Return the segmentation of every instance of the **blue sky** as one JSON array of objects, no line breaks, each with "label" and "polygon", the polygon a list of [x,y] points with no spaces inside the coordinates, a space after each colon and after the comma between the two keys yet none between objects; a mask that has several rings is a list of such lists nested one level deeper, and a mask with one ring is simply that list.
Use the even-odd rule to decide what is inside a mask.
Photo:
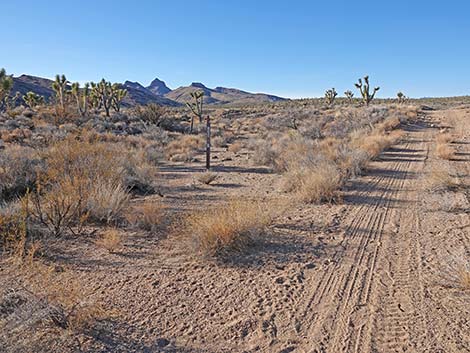
[{"label": "blue sky", "polygon": [[470,1],[366,1],[265,1],[245,0],[149,1],[91,0],[71,1],[59,0],[17,2],[0,0],[2,12],[2,41],[0,52],[0,66],[16,75],[25,73],[52,78],[57,73],[65,73],[70,80],[82,82],[104,78],[118,82],[126,80],[138,81],[146,85],[155,77],[163,79],[172,89],[198,80],[210,87],[220,86],[241,88],[249,91],[271,93],[289,97],[304,97],[321,96],[326,89],[333,87],[340,93],[352,87],[358,77],[369,74],[372,84],[381,86],[380,97],[394,96],[399,89],[412,97],[460,95],[470,94]]}]

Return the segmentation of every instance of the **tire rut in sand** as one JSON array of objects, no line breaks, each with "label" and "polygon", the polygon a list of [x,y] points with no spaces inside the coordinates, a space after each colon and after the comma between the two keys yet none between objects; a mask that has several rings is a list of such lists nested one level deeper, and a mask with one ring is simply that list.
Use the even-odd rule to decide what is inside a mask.
[{"label": "tire rut in sand", "polygon": [[[344,231],[344,237],[324,271],[309,279],[310,293],[300,305],[297,315],[296,330],[304,339],[304,346],[307,351],[328,352],[357,352],[370,351],[375,308],[370,302],[376,302],[377,292],[376,266],[382,258],[381,246],[384,235],[389,238],[390,234],[385,230],[400,207],[399,199],[407,199],[403,196],[405,184],[411,182],[407,173],[419,163],[413,158],[399,158],[375,163],[384,169],[384,172],[369,178],[366,184],[352,195],[352,210],[346,221],[348,225]],[[422,140],[414,140],[409,137],[415,133],[410,132],[400,147],[404,157],[412,156],[415,149],[409,147],[422,144]],[[401,281],[397,277],[397,282],[402,283],[408,280],[405,276]],[[359,200],[359,205],[354,207],[354,198]],[[395,336],[401,336],[400,332]]]}]

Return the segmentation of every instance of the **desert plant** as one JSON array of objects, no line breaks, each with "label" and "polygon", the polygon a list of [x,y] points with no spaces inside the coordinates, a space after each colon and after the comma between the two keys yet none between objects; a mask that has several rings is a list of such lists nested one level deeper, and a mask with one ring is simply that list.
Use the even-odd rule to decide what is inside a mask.
[{"label": "desert plant", "polygon": [[90,94],[90,83],[86,82],[83,89],[80,88],[80,84],[77,82],[72,84],[71,88],[71,92],[74,97],[76,101],[78,111],[81,116],[85,116],[87,112],[88,106],[88,101]]},{"label": "desert plant", "polygon": [[105,249],[110,253],[114,253],[122,247],[122,236],[119,230],[115,228],[107,228],[95,242],[96,245]]},{"label": "desert plant", "polygon": [[193,101],[191,102],[186,102],[186,106],[190,109],[193,114],[191,118],[190,133],[194,132],[193,131],[194,125],[194,116],[198,118],[199,119],[199,123],[202,123],[203,117],[203,105],[204,91],[200,90],[200,91],[191,92],[191,97]]},{"label": "desert plant", "polygon": [[344,92],[345,96],[350,104],[351,104],[354,96],[354,93],[350,90],[348,90]]},{"label": "desert plant", "polygon": [[144,106],[137,106],[131,111],[144,122],[150,124],[158,126],[162,123],[164,116],[167,110],[165,107],[154,103],[149,104]]},{"label": "desert plant", "polygon": [[444,143],[438,143],[436,147],[436,154],[439,158],[449,160],[455,157],[455,153],[454,149],[450,146]]},{"label": "desert plant", "polygon": [[157,200],[147,200],[135,205],[129,210],[125,214],[125,218],[130,225],[149,231],[155,231],[160,224],[162,223],[164,216],[165,207],[163,203]]},{"label": "desert plant", "polygon": [[5,109],[7,103],[6,101],[13,86],[13,79],[11,76],[7,75],[5,69],[3,68],[1,69],[0,70],[0,111],[4,109]]},{"label": "desert plant", "polygon": [[198,174],[196,177],[196,179],[200,182],[204,184],[209,185],[218,178],[218,174],[209,172],[206,171],[206,172]]},{"label": "desert plant", "polygon": [[189,238],[197,253],[210,257],[215,257],[227,255],[233,252],[239,252],[252,244],[263,233],[265,229],[271,222],[274,215],[274,211],[271,207],[255,202],[243,202],[236,200],[232,200],[226,205],[208,210],[194,213],[188,216],[185,223],[185,232]]},{"label": "desert plant", "polygon": [[402,104],[403,103],[406,101],[406,97],[405,94],[400,91],[397,94],[397,99],[398,103]]},{"label": "desert plant", "polygon": [[29,108],[33,109],[37,106],[44,103],[44,97],[37,94],[31,91],[28,91],[22,98],[25,103]]},{"label": "desert plant", "polygon": [[112,106],[115,111],[119,113],[123,99],[125,98],[127,94],[127,90],[122,88],[117,84],[114,84],[111,86],[112,90]]},{"label": "desert plant", "polygon": [[63,75],[56,75],[55,80],[52,84],[52,88],[54,91],[56,96],[56,100],[58,104],[59,104],[62,111],[62,113],[65,109],[65,104],[66,96],[68,92],[68,88],[69,82],[66,78],[66,76],[62,74]]},{"label": "desert plant", "polygon": [[309,203],[316,203],[324,201],[328,202],[332,202],[338,199],[339,197],[338,191],[342,182],[341,174],[338,168],[333,163],[327,162],[321,162],[314,168],[307,167],[300,169],[293,169],[287,172],[284,178],[284,190],[290,192],[294,192],[301,201]]},{"label": "desert plant", "polygon": [[364,79],[364,84],[362,80],[362,79],[359,78],[357,83],[355,85],[360,91],[363,101],[364,104],[368,106],[370,103],[374,98],[376,93],[380,88],[381,87],[375,87],[373,90],[372,94],[370,93],[369,76],[365,76]]},{"label": "desert plant", "polygon": [[327,90],[325,93],[325,99],[326,103],[328,106],[332,106],[334,103],[335,99],[337,95],[335,88],[334,88]]},{"label": "desert plant", "polygon": [[93,105],[98,109],[102,107],[105,111],[107,117],[111,116],[110,115],[110,110],[113,105],[115,89],[111,83],[107,81],[104,78],[98,83],[91,82],[92,94]]}]

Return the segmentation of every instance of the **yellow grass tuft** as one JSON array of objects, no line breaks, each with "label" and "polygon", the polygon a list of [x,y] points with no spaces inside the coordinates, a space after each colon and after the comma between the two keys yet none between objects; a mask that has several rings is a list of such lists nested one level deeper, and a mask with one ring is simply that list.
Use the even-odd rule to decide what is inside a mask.
[{"label": "yellow grass tuft", "polygon": [[186,232],[197,252],[205,256],[214,257],[235,252],[239,252],[251,245],[264,232],[266,227],[270,224],[273,218],[273,210],[265,205],[255,202],[231,201],[224,206],[191,214],[186,220]]},{"label": "yellow grass tuft", "polygon": [[438,143],[436,147],[436,154],[439,158],[447,160],[454,158],[455,154],[455,153],[454,149],[450,146],[444,143]]},{"label": "yellow grass tuft", "polygon": [[125,215],[125,217],[129,224],[148,231],[154,231],[162,222],[164,215],[165,210],[165,206],[161,202],[157,200],[147,200],[133,206]]},{"label": "yellow grass tuft", "polygon": [[119,230],[115,228],[107,228],[102,234],[96,241],[96,245],[103,248],[107,250],[111,253],[113,253],[120,249],[122,246],[122,236]]}]

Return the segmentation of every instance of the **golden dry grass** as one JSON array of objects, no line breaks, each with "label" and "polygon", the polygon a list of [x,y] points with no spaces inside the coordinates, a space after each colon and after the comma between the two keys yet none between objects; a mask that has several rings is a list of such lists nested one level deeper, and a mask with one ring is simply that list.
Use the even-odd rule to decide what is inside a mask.
[{"label": "golden dry grass", "polygon": [[228,148],[228,152],[229,151],[233,153],[237,153],[240,152],[243,147],[243,144],[240,142],[235,142],[231,144],[230,144]]},{"label": "golden dry grass", "polygon": [[119,250],[122,246],[123,240],[122,242],[122,237],[121,233],[119,229],[113,228],[109,228],[102,232],[100,237],[96,239],[95,243],[96,245],[105,249],[109,252],[113,253]]},{"label": "golden dry grass", "polygon": [[328,163],[321,163],[314,169],[309,169],[289,172],[285,176],[284,183],[284,187],[288,190],[292,191],[300,201],[308,203],[331,202],[339,200],[339,193],[338,191],[342,184],[342,178],[339,170],[334,164]]},{"label": "golden dry grass", "polygon": [[127,222],[131,225],[148,231],[152,231],[156,230],[158,226],[162,223],[165,213],[165,208],[164,204],[157,200],[147,200],[134,205],[125,215]]},{"label": "golden dry grass", "polygon": [[166,157],[171,161],[191,161],[194,157],[199,149],[203,148],[204,144],[204,140],[202,136],[190,135],[184,135],[179,138],[170,142],[166,147],[165,150]]},{"label": "golden dry grass", "polygon": [[204,256],[213,257],[241,251],[252,244],[264,231],[271,222],[273,218],[273,208],[256,202],[246,202],[234,200],[227,203],[226,205],[209,210],[196,212],[188,216],[185,223],[185,231],[196,251]]},{"label": "golden dry grass", "polygon": [[213,182],[219,177],[217,173],[206,171],[207,172],[200,173],[196,175],[196,180],[203,184],[209,185]]},{"label": "golden dry grass", "polygon": [[443,144],[450,143],[453,141],[453,137],[451,133],[445,132],[446,133],[441,133],[437,135],[436,140],[438,143],[439,144]]},{"label": "golden dry grass", "polygon": [[449,160],[455,157],[455,153],[454,149],[450,146],[444,143],[437,143],[435,151],[437,156],[442,159]]}]

